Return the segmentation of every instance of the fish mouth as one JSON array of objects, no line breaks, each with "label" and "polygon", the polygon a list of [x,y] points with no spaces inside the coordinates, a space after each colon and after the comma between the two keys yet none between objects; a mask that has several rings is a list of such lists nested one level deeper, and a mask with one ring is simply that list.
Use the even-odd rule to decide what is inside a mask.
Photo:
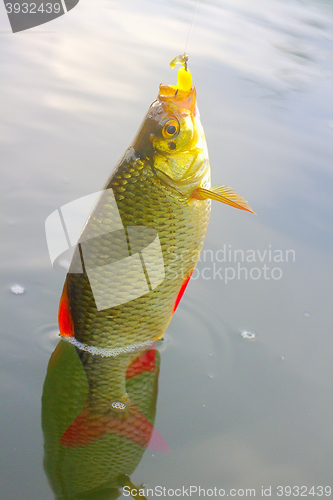
[{"label": "fish mouth", "polygon": [[188,91],[182,90],[170,85],[160,84],[158,98],[162,101],[171,103],[177,106],[177,107],[189,110],[191,114],[195,115],[196,107],[196,90],[194,86]]}]

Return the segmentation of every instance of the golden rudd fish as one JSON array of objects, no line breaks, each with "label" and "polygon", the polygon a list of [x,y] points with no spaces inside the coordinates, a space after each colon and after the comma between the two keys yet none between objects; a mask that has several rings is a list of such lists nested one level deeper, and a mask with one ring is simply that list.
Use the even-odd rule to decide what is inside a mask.
[{"label": "golden rudd fish", "polygon": [[[205,137],[196,102],[196,90],[192,83],[191,74],[187,67],[187,56],[183,55],[176,58],[171,64],[180,63],[177,86],[160,85],[157,99],[150,107],[134,140],[107,181],[86,223],[78,242],[64,286],[59,309],[59,323],[61,335],[75,345],[81,352],[87,351],[97,355],[86,371],[89,384],[89,393],[84,412],[98,411],[93,406],[93,393],[98,391],[98,376],[103,356],[116,356],[122,353],[133,353],[126,362],[134,361],[136,349],[143,349],[162,337],[182,296],[198,260],[204,241],[209,219],[212,199],[252,212],[246,201],[227,186],[211,187],[209,159]],[[118,381],[113,377],[113,396],[100,411],[110,412],[110,419],[133,412],[126,390],[124,375],[127,366],[121,366]],[[74,445],[75,423],[73,428],[66,434],[71,435],[70,446]]]}]

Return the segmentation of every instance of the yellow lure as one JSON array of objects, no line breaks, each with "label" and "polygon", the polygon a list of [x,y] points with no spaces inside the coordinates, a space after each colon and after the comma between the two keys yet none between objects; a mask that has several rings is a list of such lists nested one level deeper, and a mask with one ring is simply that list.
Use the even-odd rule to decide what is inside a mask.
[{"label": "yellow lure", "polygon": [[187,67],[188,55],[184,53],[183,55],[180,55],[171,61],[170,65],[173,69],[177,63],[180,63],[183,67],[179,68],[178,73],[177,86],[174,88],[185,91],[190,91],[192,87],[192,77],[190,72]]}]

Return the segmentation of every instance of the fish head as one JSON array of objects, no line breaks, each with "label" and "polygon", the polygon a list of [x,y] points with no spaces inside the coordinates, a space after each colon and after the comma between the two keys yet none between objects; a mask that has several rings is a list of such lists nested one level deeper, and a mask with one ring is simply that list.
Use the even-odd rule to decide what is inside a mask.
[{"label": "fish head", "polygon": [[158,98],[151,106],[134,145],[135,149],[140,153],[140,148],[145,150],[145,158],[150,157],[155,174],[165,183],[181,191],[191,191],[200,184],[203,178],[209,176],[209,167],[207,147],[203,128],[201,124],[199,112],[196,102],[196,90],[194,86],[189,90],[184,90],[172,86],[160,84]]},{"label": "fish head", "polygon": [[162,153],[171,154],[177,154],[191,150],[196,144],[201,135],[202,129],[200,122],[196,118],[198,111],[196,103],[196,91],[194,87],[189,91],[180,90],[168,85],[160,85],[158,98],[153,105],[157,112],[156,114],[157,124],[155,131],[151,134],[150,139],[153,145],[154,149]]}]

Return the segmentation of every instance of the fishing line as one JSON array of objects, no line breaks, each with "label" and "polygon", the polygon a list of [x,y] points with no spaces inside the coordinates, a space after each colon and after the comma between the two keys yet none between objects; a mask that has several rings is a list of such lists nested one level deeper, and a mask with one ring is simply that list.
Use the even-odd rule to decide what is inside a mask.
[{"label": "fishing line", "polygon": [[189,42],[190,37],[196,14],[198,6],[200,0],[197,0],[192,20],[190,27],[189,33],[188,36],[185,47],[184,53],[186,53],[188,44]]}]

